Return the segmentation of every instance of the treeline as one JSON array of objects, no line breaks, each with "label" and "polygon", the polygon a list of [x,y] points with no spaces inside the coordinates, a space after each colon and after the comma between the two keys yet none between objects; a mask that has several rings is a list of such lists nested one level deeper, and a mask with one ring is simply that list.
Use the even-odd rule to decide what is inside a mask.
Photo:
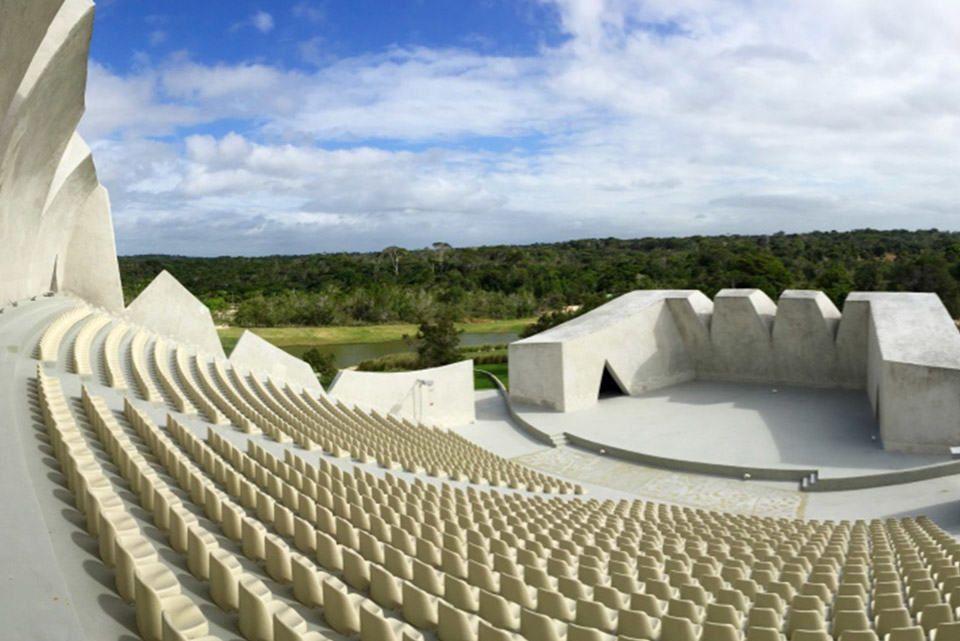
[{"label": "treeline", "polygon": [[442,242],[420,251],[391,247],[381,252],[322,254],[299,256],[193,258],[172,256],[130,256],[119,259],[127,300],[132,300],[163,268],[168,270],[212,308],[219,320],[249,326],[350,324],[418,321],[442,308],[461,318],[512,318],[596,303],[630,290],[646,288],[697,288],[711,296],[726,287],[758,287],[774,298],[785,288],[823,289],[839,306],[852,290],[932,291],[938,293],[955,317],[960,314],[960,233],[936,231],[890,231],[860,230],[851,232],[635,239],[594,239],[534,245],[455,248]]}]

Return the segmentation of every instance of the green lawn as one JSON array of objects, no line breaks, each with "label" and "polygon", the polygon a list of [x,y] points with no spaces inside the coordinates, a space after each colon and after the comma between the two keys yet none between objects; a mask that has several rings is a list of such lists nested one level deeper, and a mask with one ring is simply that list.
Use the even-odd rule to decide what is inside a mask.
[{"label": "green lawn", "polygon": [[[478,365],[479,368],[490,372],[497,376],[504,385],[509,389],[508,365],[504,363]],[[495,389],[495,385],[487,376],[475,371],[474,373],[475,389],[479,390],[484,389]]]},{"label": "green lawn", "polygon": [[[412,324],[386,324],[384,325],[315,327],[283,327],[249,328],[261,337],[279,347],[290,345],[324,345],[348,343],[372,343],[399,340],[405,335],[415,335],[418,327]],[[457,324],[466,333],[499,333],[520,332],[528,325],[536,321],[535,317],[504,320],[480,320]],[[218,329],[221,341],[228,354],[235,345],[245,328],[229,327]]]}]

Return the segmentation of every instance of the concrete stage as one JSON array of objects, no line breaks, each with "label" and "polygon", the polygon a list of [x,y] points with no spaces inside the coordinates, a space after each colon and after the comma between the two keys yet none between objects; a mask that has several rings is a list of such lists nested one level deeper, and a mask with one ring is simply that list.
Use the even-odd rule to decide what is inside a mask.
[{"label": "concrete stage", "polygon": [[695,381],[632,397],[620,396],[602,398],[594,407],[566,414],[523,404],[514,405],[521,417],[549,434],[569,433],[607,445],[663,457],[735,465],[819,469],[821,478],[856,475],[920,466],[949,460],[949,455],[909,455],[883,451],[865,393],[857,391]]}]

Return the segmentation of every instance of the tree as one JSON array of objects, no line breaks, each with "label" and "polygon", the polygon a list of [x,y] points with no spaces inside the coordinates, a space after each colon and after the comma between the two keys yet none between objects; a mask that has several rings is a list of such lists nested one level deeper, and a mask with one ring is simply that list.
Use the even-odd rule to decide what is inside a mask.
[{"label": "tree", "polygon": [[457,329],[454,323],[452,314],[445,311],[432,320],[424,320],[420,325],[416,336],[417,340],[418,367],[423,368],[435,367],[449,364],[460,360],[461,356],[459,350],[461,330]]},{"label": "tree", "polygon": [[317,375],[322,385],[327,386],[339,372],[335,365],[333,354],[321,352],[318,348],[314,347],[306,351],[302,356],[302,360],[308,363]]},{"label": "tree", "polygon": [[406,249],[398,246],[389,246],[381,251],[381,255],[391,261],[395,276],[399,277],[400,262],[402,257],[408,253]]},{"label": "tree", "polygon": [[433,252],[440,271],[442,272],[444,264],[448,255],[453,251],[453,247],[448,243],[440,241],[432,243],[431,248]]}]

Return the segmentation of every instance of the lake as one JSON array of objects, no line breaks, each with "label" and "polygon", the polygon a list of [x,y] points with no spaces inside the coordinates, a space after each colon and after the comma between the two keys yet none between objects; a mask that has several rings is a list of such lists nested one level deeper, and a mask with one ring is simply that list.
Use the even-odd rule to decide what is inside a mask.
[{"label": "lake", "polygon": [[[381,357],[390,354],[414,351],[412,347],[406,342],[402,340],[367,343],[345,343],[325,345],[306,344],[302,345],[284,345],[283,350],[300,357],[305,351],[315,347],[322,352],[334,354],[335,366],[342,369],[353,366],[363,361]],[[464,333],[460,335],[462,347],[485,345],[503,345],[519,339],[518,333]]]}]

